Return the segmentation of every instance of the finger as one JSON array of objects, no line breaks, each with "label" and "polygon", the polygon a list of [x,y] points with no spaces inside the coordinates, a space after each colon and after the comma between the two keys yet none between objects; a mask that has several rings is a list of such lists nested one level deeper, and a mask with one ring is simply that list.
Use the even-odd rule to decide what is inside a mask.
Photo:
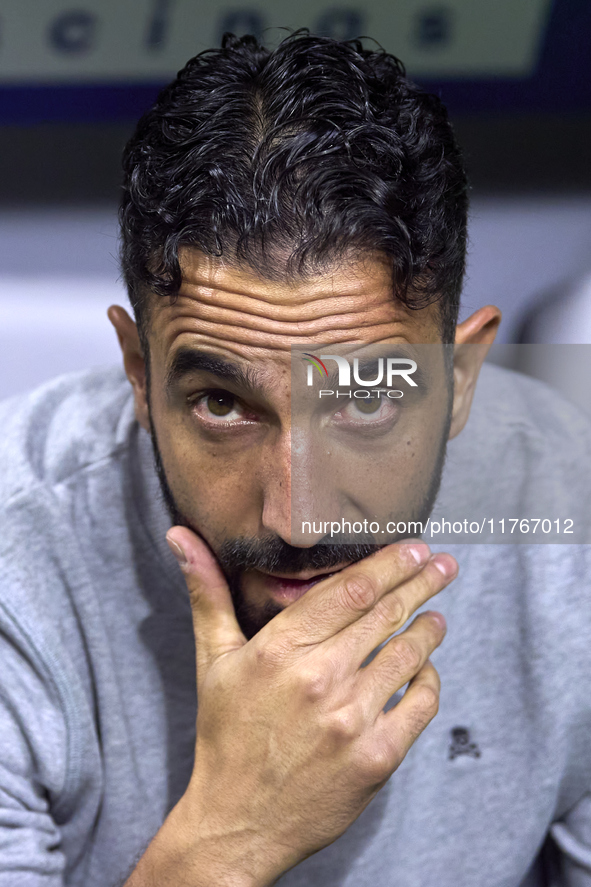
[{"label": "finger", "polygon": [[397,768],[412,745],[438,712],[440,693],[440,679],[438,673],[430,660],[427,660],[418,673],[412,678],[406,691],[399,702],[387,712],[380,712],[376,720],[374,738],[377,748],[381,749],[389,759],[392,771]]},{"label": "finger", "polygon": [[184,574],[190,597],[196,646],[198,680],[218,657],[243,646],[246,641],[237,621],[231,595],[225,578],[213,554],[205,542],[188,528],[177,526],[170,529],[166,536],[168,544],[175,555]]},{"label": "finger", "polygon": [[388,592],[416,574],[429,557],[429,547],[419,539],[408,542],[392,544],[318,583],[276,617],[275,624],[277,629],[286,631],[294,645],[306,646],[323,642],[359,619],[373,607]]},{"label": "finger", "polygon": [[433,611],[427,611],[417,616],[407,629],[394,637],[385,645],[371,662],[359,671],[360,695],[369,713],[373,713],[373,717],[382,710],[391,697],[414,677],[422,668],[429,657],[442,641],[446,632],[445,620],[441,614]]},{"label": "finger", "polygon": [[330,642],[339,657],[348,663],[349,669],[356,670],[375,649],[403,626],[417,609],[442,590],[457,576],[458,566],[454,558],[446,554],[435,554],[418,573],[400,584],[377,601],[374,607],[352,624],[333,637]]}]

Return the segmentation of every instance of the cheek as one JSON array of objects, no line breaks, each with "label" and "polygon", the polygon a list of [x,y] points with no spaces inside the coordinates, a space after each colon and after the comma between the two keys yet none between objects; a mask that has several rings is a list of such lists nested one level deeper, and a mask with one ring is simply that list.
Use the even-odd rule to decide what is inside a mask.
[{"label": "cheek", "polygon": [[388,452],[371,458],[361,455],[348,461],[348,471],[342,473],[339,479],[343,491],[349,500],[356,503],[367,514],[371,513],[383,519],[391,514],[392,510],[400,511],[403,516],[412,511],[423,502],[425,494],[429,490],[436,465],[440,444],[440,438],[409,435],[396,442]]},{"label": "cheek", "polygon": [[196,432],[189,418],[162,415],[156,426],[162,461],[167,480],[178,508],[194,527],[199,530],[210,543],[217,538],[223,538],[248,532],[248,525],[256,520],[255,514],[261,500],[257,477],[257,447],[234,445],[230,448],[222,444],[202,440]]},{"label": "cheek", "polygon": [[318,459],[309,458],[306,463],[313,467],[307,472],[298,469],[298,457],[294,457],[293,491],[298,497],[298,475],[304,476],[309,489],[315,491],[316,511],[320,520],[355,517],[387,522],[395,513],[401,519],[416,518],[417,509],[422,510],[426,497],[431,491],[445,437],[446,417],[438,404],[435,412],[427,405],[413,416],[404,421],[381,440],[374,441],[361,439],[352,446],[350,439],[346,442],[333,439],[323,447],[317,446]]}]

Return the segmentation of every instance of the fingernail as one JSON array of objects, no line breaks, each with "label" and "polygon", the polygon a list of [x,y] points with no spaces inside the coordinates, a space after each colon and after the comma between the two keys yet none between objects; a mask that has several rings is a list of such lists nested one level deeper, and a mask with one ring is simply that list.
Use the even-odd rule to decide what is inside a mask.
[{"label": "fingernail", "polygon": [[167,535],[166,536],[166,540],[172,553],[173,553],[181,568],[186,567],[188,562],[186,557],[180,545],[174,540]]},{"label": "fingernail", "polygon": [[437,569],[442,573],[445,578],[449,579],[456,575],[458,568],[457,562],[450,556],[442,554],[433,556],[433,562]]},{"label": "fingernail", "polygon": [[428,545],[421,543],[408,545],[408,550],[415,561],[417,565],[425,563],[429,557],[430,551]]}]

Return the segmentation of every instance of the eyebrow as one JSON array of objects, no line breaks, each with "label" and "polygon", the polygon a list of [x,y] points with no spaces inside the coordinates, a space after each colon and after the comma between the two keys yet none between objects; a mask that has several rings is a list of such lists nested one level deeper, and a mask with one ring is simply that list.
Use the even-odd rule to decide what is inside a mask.
[{"label": "eyebrow", "polygon": [[165,383],[166,392],[170,393],[173,387],[183,378],[194,373],[207,373],[251,392],[260,391],[262,387],[260,374],[251,367],[246,367],[213,354],[195,349],[184,347],[177,351],[167,372]]}]

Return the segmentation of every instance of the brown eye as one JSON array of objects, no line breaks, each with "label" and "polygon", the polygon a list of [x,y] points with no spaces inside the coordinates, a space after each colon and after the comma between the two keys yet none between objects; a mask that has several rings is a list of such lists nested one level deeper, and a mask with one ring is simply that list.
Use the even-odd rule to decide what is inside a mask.
[{"label": "brown eye", "polygon": [[224,417],[230,414],[235,406],[235,398],[231,393],[219,391],[220,392],[213,392],[207,396],[206,402],[208,410],[214,415],[220,417]]},{"label": "brown eye", "polygon": [[371,414],[377,412],[380,407],[380,399],[376,397],[377,398],[356,398],[355,401],[356,406],[359,412],[366,414]]}]

